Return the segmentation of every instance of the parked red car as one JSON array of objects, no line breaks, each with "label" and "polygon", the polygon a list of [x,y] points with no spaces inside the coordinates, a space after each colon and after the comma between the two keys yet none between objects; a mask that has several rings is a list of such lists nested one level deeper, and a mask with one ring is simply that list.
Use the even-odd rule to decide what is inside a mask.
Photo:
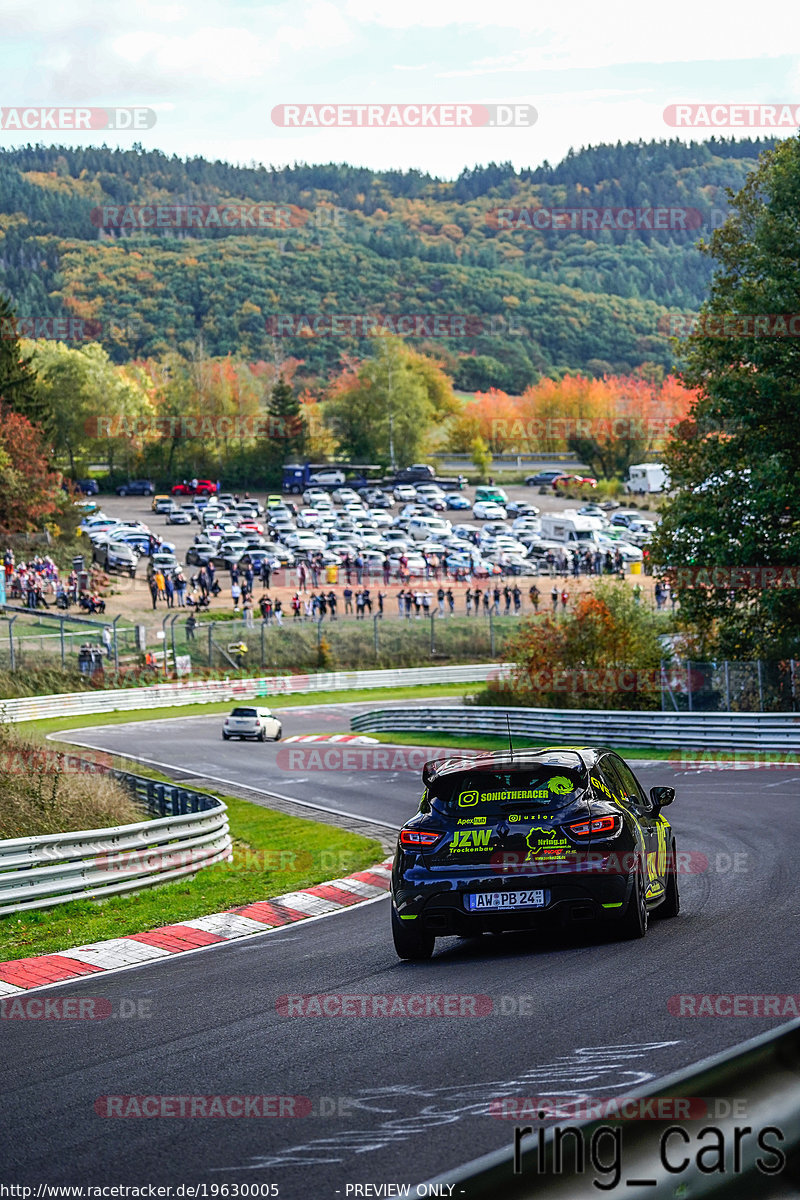
[{"label": "parked red car", "polygon": [[571,476],[566,474],[557,477],[553,480],[552,485],[554,489],[566,487],[589,487],[593,488],[597,486],[597,479],[593,477],[586,477],[572,474]]},{"label": "parked red car", "polygon": [[196,480],[198,481],[176,483],[171,489],[171,495],[205,495],[216,494],[216,484],[209,480]]}]

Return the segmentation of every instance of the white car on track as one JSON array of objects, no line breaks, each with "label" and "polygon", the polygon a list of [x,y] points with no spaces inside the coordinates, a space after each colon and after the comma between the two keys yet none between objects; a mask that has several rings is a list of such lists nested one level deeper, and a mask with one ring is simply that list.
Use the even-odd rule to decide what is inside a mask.
[{"label": "white car on track", "polygon": [[268,740],[279,741],[282,735],[282,726],[280,720],[272,714],[271,710],[262,707],[236,706],[224,720],[222,734],[223,741],[234,738],[264,741]]}]

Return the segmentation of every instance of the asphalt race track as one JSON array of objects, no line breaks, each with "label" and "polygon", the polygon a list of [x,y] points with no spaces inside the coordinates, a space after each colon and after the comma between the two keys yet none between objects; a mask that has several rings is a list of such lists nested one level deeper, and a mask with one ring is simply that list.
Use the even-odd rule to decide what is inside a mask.
[{"label": "asphalt race track", "polygon": [[[798,774],[789,769],[678,771],[668,764],[638,769],[644,784],[674,783],[677,799],[669,812],[680,848],[706,869],[681,875],[682,913],[675,921],[653,921],[646,940],[630,943],[539,935],[441,941],[431,963],[400,964],[390,943],[387,900],[274,932],[38,993],[47,996],[107,997],[116,1016],[101,1021],[4,1020],[2,1174],[5,1183],[138,1184],[206,1184],[205,1196],[224,1195],[221,1184],[276,1184],[282,1200],[346,1196],[347,1184],[416,1184],[491,1150],[511,1146],[514,1124],[488,1114],[493,1098],[579,1093],[612,1097],[784,1023],[786,1017],[687,1017],[669,1012],[672,994],[771,994],[796,992],[800,952],[796,933],[800,908],[794,863],[800,831]],[[82,744],[126,753],[397,825],[415,809],[419,773],[290,771],[276,767],[280,746],[221,742],[219,715],[75,731]],[[491,996],[491,1011],[481,1016],[284,1016],[280,996],[318,993]],[[235,1119],[105,1117],[95,1111],[99,1097],[133,1096],[291,1096],[310,1115]],[[365,705],[284,710],[284,734],[347,729],[350,712]],[[626,1195],[624,1176],[614,1194]]]}]

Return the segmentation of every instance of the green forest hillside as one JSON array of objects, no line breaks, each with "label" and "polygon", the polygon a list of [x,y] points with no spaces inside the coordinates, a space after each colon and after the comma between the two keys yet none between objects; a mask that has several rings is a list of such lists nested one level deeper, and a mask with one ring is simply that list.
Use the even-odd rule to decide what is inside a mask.
[{"label": "green forest hillside", "polygon": [[[667,311],[693,312],[707,291],[710,264],[694,243],[722,222],[727,208],[726,188],[737,190],[772,140],[711,140],[705,143],[661,142],[595,147],[570,153],[561,164],[516,172],[508,163],[465,170],[456,181],[439,180],[415,171],[378,173],[339,164],[271,168],[172,158],[154,151],[31,146],[0,152],[0,287],[22,320],[77,315],[118,364],[175,350],[183,356],[236,354],[255,360],[293,356],[304,360],[300,376],[318,380],[337,367],[343,353],[364,355],[370,347],[358,324],[353,333],[323,334],[291,324],[293,335],[274,337],[275,319],[306,315],[399,317],[404,314],[443,316],[449,337],[411,336],[413,346],[438,353],[463,389],[497,386],[517,393],[541,375],[627,373],[648,362],[670,370],[674,355],[662,320]],[[149,205],[232,205],[277,205],[287,217],[266,228],[131,230],[130,225],[103,226],[102,208]],[[690,231],[559,231],[535,229],[518,215],[541,207],[584,208],[592,206],[687,209],[695,213]],[[459,318],[472,317],[460,333]]]}]

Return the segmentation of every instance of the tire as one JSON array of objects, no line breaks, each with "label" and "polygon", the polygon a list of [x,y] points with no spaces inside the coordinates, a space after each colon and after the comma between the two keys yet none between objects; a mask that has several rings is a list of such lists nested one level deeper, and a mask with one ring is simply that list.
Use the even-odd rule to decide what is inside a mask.
[{"label": "tire", "polygon": [[258,740],[262,743],[266,741],[266,730],[262,729],[258,736]]},{"label": "tire", "polygon": [[634,886],[623,917],[617,924],[618,934],[621,940],[636,940],[645,936],[648,928],[648,915],[645,885],[642,870],[638,869],[634,881]]},{"label": "tire", "polygon": [[223,731],[222,735],[222,739],[226,741],[229,740],[229,735]]},{"label": "tire", "polygon": [[393,942],[397,955],[402,959],[412,961],[421,961],[431,959],[435,942],[435,935],[414,927],[410,928],[411,922],[402,922],[392,903],[391,914],[391,923]]},{"label": "tire", "polygon": [[120,497],[124,497],[128,495],[127,489],[125,488],[120,488],[117,493]]},{"label": "tire", "polygon": [[677,874],[677,858],[674,840],[667,868],[665,897],[661,904],[656,911],[656,915],[660,918],[668,919],[676,917],[680,910],[680,901]]},{"label": "tire", "polygon": [[282,735],[282,727],[279,726],[274,738],[274,741],[277,742],[281,739]]}]

